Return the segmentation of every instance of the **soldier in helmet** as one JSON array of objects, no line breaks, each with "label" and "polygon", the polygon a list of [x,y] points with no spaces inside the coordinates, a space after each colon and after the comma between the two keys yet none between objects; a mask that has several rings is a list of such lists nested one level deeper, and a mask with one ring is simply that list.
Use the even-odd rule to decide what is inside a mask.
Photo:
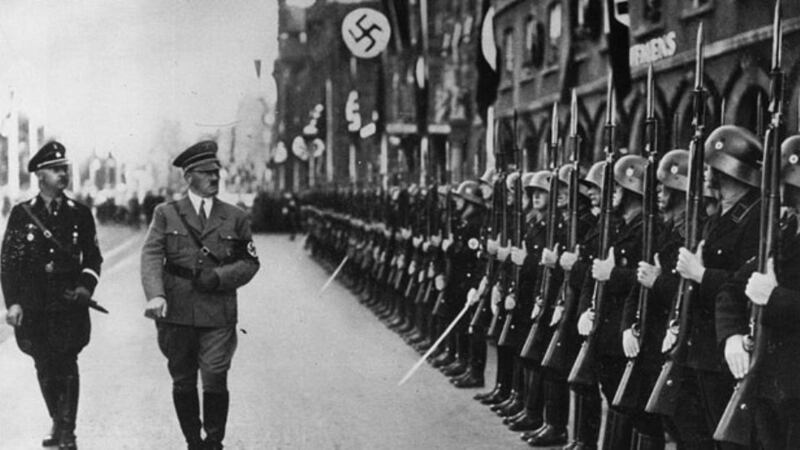
[{"label": "soldier in helmet", "polygon": [[[602,394],[610,404],[616,392],[627,361],[623,352],[621,329],[624,303],[635,283],[636,263],[641,259],[642,233],[642,213],[643,177],[646,160],[639,155],[627,155],[619,158],[614,167],[614,186],[612,205],[617,218],[611,225],[609,254],[605,260],[595,259],[581,294],[581,315],[578,322],[579,333],[589,335],[595,316],[595,311],[589,309],[594,281],[605,282],[605,295],[599,301],[602,306],[601,321],[597,326],[595,333],[598,340],[597,376]],[[630,447],[632,426],[631,415],[613,406],[609,408],[603,441],[608,448],[622,449]]]},{"label": "soldier in helmet", "polygon": [[[577,330],[578,306],[585,275],[595,256],[598,235],[597,222],[601,197],[602,175],[605,162],[601,161],[592,165],[588,172],[579,181],[577,245],[575,249],[565,248],[561,253],[558,263],[563,271],[570,274],[568,287],[572,292],[561,309],[557,307],[554,314],[558,320],[558,325],[566,335],[567,354],[565,367],[572,367],[580,348],[581,338]],[[601,400],[597,386],[588,387],[580,384],[569,386],[575,398],[575,405],[572,410],[573,424],[572,441],[564,448],[570,450],[580,448],[594,448],[597,442],[601,417]],[[567,180],[569,176],[569,169],[560,171],[560,179]]]},{"label": "soldier in helmet", "polygon": [[[743,346],[742,335],[736,333],[724,334],[715,333],[715,302],[720,289],[746,261],[755,255],[758,242],[760,197],[759,193],[761,146],[757,137],[747,130],[737,126],[725,125],[713,130],[706,140],[704,151],[707,166],[706,181],[719,192],[720,210],[708,219],[704,226],[702,240],[695,251],[681,247],[675,268],[681,277],[698,283],[699,289],[691,304],[691,328],[688,335],[689,343],[684,382],[680,386],[679,401],[685,402],[681,417],[705,417],[705,421],[676,421],[682,440],[700,445],[712,446],[712,435],[730,397],[734,383],[734,378],[742,375],[742,364],[747,354]],[[667,333],[666,340],[675,340],[674,333]],[[738,448],[732,444],[718,444],[724,448]],[[672,342],[665,342],[664,348],[672,348]],[[718,349],[724,347],[724,356]]]},{"label": "soldier in helmet", "polygon": [[[447,237],[442,243],[442,248],[447,254],[451,267],[445,293],[448,313],[445,323],[449,323],[463,306],[465,301],[473,305],[477,300],[476,289],[481,278],[482,265],[478,257],[480,229],[484,221],[485,203],[478,183],[470,179],[461,183],[454,192],[455,212],[457,216],[452,235]],[[466,369],[464,374],[451,380],[456,387],[461,388],[483,387],[487,349],[484,339],[476,340],[469,333],[467,320],[461,320],[455,331],[455,346],[466,362]]]},{"label": "soldier in helmet", "polygon": [[52,422],[51,432],[42,442],[42,446],[56,446],[60,449],[77,449],[75,431],[79,392],[78,355],[90,340],[90,327],[89,307],[92,293],[98,283],[102,257],[98,245],[94,220],[89,208],[66,196],[64,192],[69,183],[69,163],[64,145],[52,141],[45,144],[29,161],[28,171],[37,175],[40,192],[36,197],[16,205],[11,210],[2,245],[2,289],[8,311],[6,321],[15,328],[17,344],[21,351],[32,357],[43,397]]},{"label": "soldier in helmet", "polygon": [[[636,439],[642,449],[664,448],[663,430],[658,419],[643,412],[647,397],[655,383],[664,360],[662,342],[668,314],[678,291],[679,278],[674,271],[678,250],[685,240],[686,200],[688,182],[689,151],[676,149],[668,152],[661,158],[656,174],[659,183],[657,187],[657,204],[661,214],[662,226],[657,227],[653,245],[654,261],[639,261],[637,280],[641,286],[650,290],[648,301],[645,334],[638,339],[633,328],[638,305],[638,289],[633,290],[627,300],[623,317],[623,346],[626,356],[630,358],[636,357],[641,353],[638,363],[644,374],[637,405],[641,414],[648,419],[634,424]],[[671,433],[682,448],[686,443],[681,434],[670,426]],[[681,416],[678,420],[689,421],[702,421],[703,417],[687,417]],[[670,425],[672,418],[665,418]]]},{"label": "soldier in helmet", "polygon": [[754,257],[738,271],[731,283],[725,285],[717,300],[717,331],[720,336],[746,335],[748,331],[748,303],[762,306],[761,324],[767,350],[759,367],[756,390],[757,394],[754,411],[756,441],[764,450],[800,448],[800,436],[797,432],[800,427],[800,384],[797,375],[800,371],[800,330],[797,326],[800,308],[800,280],[797,276],[800,271],[800,237],[798,233],[797,218],[800,211],[800,136],[796,135],[785,140],[781,146],[782,168],[781,175],[783,204],[790,212],[781,222],[778,252],[768,260],[766,273],[757,272],[757,262]]}]

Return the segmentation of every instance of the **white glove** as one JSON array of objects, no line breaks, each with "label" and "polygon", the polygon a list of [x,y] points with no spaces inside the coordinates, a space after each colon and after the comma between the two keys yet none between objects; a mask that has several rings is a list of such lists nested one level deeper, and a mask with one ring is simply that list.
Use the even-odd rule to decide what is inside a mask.
[{"label": "white glove", "polygon": [[637,281],[644,287],[649,289],[652,288],[656,280],[661,273],[662,269],[657,252],[654,256],[655,265],[652,265],[644,261],[640,261],[637,270]]},{"label": "white glove", "polygon": [[422,237],[416,236],[412,238],[412,244],[414,248],[419,248],[422,242]]},{"label": "white glove", "polygon": [[563,270],[568,271],[572,270],[573,266],[577,262],[580,252],[579,246],[576,246],[576,252],[572,252],[566,251],[563,252],[560,257],[559,262]]},{"label": "white glove", "polygon": [[633,358],[637,356],[640,350],[639,341],[635,335],[633,329],[630,328],[623,331],[622,338],[622,343],[623,349],[625,356],[629,358]]},{"label": "white glove", "polygon": [[774,269],[774,262],[773,258],[769,258],[767,264],[766,273],[754,272],[749,279],[745,289],[745,293],[755,305],[766,305],[771,297],[773,291],[778,285]]},{"label": "white glove", "polygon": [[525,247],[521,248],[511,247],[511,259],[514,264],[518,266],[522,266],[527,255],[527,251]]},{"label": "white glove", "polygon": [[416,266],[416,261],[412,260],[408,268],[408,273],[409,275],[413,275],[416,271],[417,265]]},{"label": "white glove", "polygon": [[491,255],[496,255],[498,251],[499,245],[497,240],[488,239],[487,242],[487,252]]},{"label": "white glove", "polygon": [[496,315],[499,311],[499,307],[502,297],[500,290],[497,286],[493,286],[491,293],[491,306],[492,312]]},{"label": "white glove", "polygon": [[554,308],[553,314],[551,318],[550,325],[552,327],[558,324],[560,321],[563,315],[564,310],[564,306],[560,305]]},{"label": "white glove", "polygon": [[404,240],[408,240],[411,236],[411,230],[408,228],[403,228],[401,231],[401,236]]},{"label": "white glove", "polygon": [[588,336],[592,328],[595,315],[594,311],[590,309],[582,313],[578,321],[578,330],[580,335],[584,336]]},{"label": "white glove", "polygon": [[405,255],[401,254],[397,259],[397,267],[401,270],[403,270],[406,266],[406,264]]},{"label": "white glove", "polygon": [[509,258],[510,254],[510,247],[498,247],[497,252],[497,259],[502,262],[506,261]]},{"label": "white glove", "polygon": [[541,314],[542,308],[539,302],[535,302],[531,313],[531,320],[534,320]]},{"label": "white glove", "polygon": [[454,241],[453,236],[451,233],[447,238],[442,241],[442,250],[446,252],[452,245]]},{"label": "white glove", "polygon": [[467,296],[467,303],[471,306],[475,304],[479,301],[479,297],[478,292],[475,288],[472,288],[468,291]]},{"label": "white glove", "polygon": [[661,348],[662,353],[666,353],[671,350],[677,341],[677,334],[670,329],[668,329],[663,339],[662,344],[662,350]]},{"label": "white glove", "polygon": [[442,291],[445,287],[446,284],[444,275],[437,275],[434,280],[436,290],[438,291]]},{"label": "white glove", "polygon": [[724,352],[726,361],[733,376],[737,379],[742,379],[748,372],[750,364],[750,354],[744,347],[744,335],[736,334],[727,338]]},{"label": "white glove", "polygon": [[477,290],[477,295],[478,297],[482,296],[485,292],[488,286],[488,279],[485,275],[481,280],[479,284],[479,286]]},{"label": "white glove", "polygon": [[615,259],[614,248],[610,247],[608,251],[608,256],[605,260],[595,259],[592,268],[592,275],[594,279],[601,282],[609,280],[613,269],[615,266]]},{"label": "white glove", "polygon": [[423,252],[427,252],[429,249],[431,245],[431,243],[427,240],[422,243],[422,248]]},{"label": "white glove", "polygon": [[509,311],[514,309],[516,305],[516,299],[514,294],[510,294],[505,297],[504,305],[505,309],[505,310]]},{"label": "white glove", "polygon": [[438,247],[441,245],[442,241],[442,236],[438,234],[431,236],[430,240],[430,244],[434,247]]},{"label": "white glove", "polygon": [[559,258],[558,254],[559,252],[559,244],[555,244],[553,249],[544,248],[542,252],[541,264],[549,268],[554,268],[558,262]]},{"label": "white glove", "polygon": [[430,278],[434,277],[436,273],[435,270],[433,263],[429,264],[427,271],[427,277]]}]

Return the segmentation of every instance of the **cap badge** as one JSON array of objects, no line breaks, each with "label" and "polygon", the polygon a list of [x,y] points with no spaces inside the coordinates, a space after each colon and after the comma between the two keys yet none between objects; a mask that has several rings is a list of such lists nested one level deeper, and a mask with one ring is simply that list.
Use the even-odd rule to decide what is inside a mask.
[{"label": "cap badge", "polygon": [[679,170],[679,168],[677,164],[675,164],[671,166],[670,171],[673,174],[677,174]]},{"label": "cap badge", "polygon": [[717,150],[721,150],[724,146],[723,142],[721,141],[717,141],[714,146],[715,149]]},{"label": "cap badge", "polygon": [[479,243],[477,239],[476,238],[472,238],[468,240],[468,245],[471,250],[475,250],[478,249],[479,245]]},{"label": "cap badge", "polygon": [[800,159],[797,154],[793,154],[789,156],[788,161],[791,164],[797,164],[799,159]]},{"label": "cap badge", "polygon": [[56,152],[55,154],[56,158],[61,158],[62,156],[60,152]]},{"label": "cap badge", "polygon": [[633,167],[628,167],[625,173],[627,177],[631,177],[634,175],[635,171]]}]

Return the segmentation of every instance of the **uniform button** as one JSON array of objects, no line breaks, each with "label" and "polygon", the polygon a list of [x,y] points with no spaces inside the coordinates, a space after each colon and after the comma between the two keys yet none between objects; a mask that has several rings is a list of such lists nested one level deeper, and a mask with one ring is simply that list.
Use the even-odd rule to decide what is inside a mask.
[{"label": "uniform button", "polygon": [[722,253],[722,249],[718,249],[717,252],[718,255],[721,255]]}]

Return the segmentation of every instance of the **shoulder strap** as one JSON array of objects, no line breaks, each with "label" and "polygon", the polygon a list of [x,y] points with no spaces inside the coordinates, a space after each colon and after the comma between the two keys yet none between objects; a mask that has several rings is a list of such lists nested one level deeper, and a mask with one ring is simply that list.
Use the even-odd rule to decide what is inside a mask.
[{"label": "shoulder strap", "polygon": [[203,244],[201,240],[192,227],[191,227],[183,216],[178,208],[177,202],[173,202],[172,205],[177,215],[181,221],[190,236],[195,243],[200,249],[200,251],[210,259],[216,264],[220,264],[221,260],[207,247]]},{"label": "shoulder strap", "polygon": [[42,232],[45,237],[49,240],[60,250],[65,252],[69,254],[70,253],[67,249],[65,245],[63,244],[57,239],[55,237],[49,229],[47,229],[38,216],[35,214],[27,203],[23,203],[20,205],[34,223]]}]

